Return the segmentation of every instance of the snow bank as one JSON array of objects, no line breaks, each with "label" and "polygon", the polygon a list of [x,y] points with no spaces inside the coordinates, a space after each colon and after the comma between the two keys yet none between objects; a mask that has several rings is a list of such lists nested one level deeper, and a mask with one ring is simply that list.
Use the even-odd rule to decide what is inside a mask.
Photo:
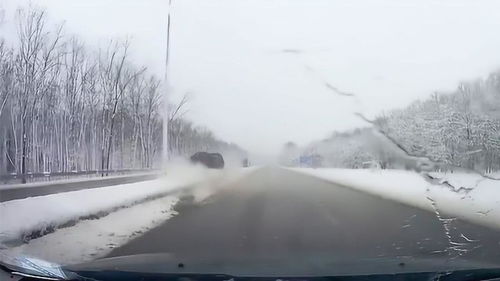
[{"label": "snow bank", "polygon": [[39,236],[51,231],[58,227],[78,220],[82,218],[91,218],[96,215],[109,213],[118,209],[167,195],[183,187],[203,182],[212,182],[221,176],[223,172],[216,170],[210,170],[199,167],[183,166],[169,169],[169,175],[155,180],[83,190],[61,193],[4,202],[0,204],[0,243],[6,243],[21,239],[29,239],[31,235]]},{"label": "snow bank", "polygon": [[476,174],[457,173],[449,174],[431,173],[432,178],[438,180],[436,184],[429,182],[424,175],[409,171],[397,170],[374,170],[352,169],[320,169],[292,168],[293,171],[315,176],[332,182],[388,199],[433,212],[437,209],[442,214],[459,218],[486,226],[500,229],[500,181],[488,179]]},{"label": "snow bank", "polygon": [[61,265],[81,263],[103,257],[110,253],[113,249],[121,246],[151,229],[163,223],[177,213],[172,209],[178,200],[175,196],[167,196],[131,207],[119,210],[98,220],[89,220],[81,221],[73,227],[63,228],[39,238],[31,240],[26,244],[4,250],[0,252],[0,261],[3,255],[14,257],[32,257],[56,263]]}]

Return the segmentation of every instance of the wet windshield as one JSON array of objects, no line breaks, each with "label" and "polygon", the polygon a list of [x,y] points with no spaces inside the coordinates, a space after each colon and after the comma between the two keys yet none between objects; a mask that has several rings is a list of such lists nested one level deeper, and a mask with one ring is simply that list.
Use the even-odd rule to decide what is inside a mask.
[{"label": "wet windshield", "polygon": [[[119,262],[139,266],[147,273],[145,262],[166,254],[175,266],[211,261],[225,267],[198,266],[197,270],[269,273],[259,265],[276,261],[300,275],[339,273],[322,270],[330,264],[351,264],[343,274],[440,271],[429,261],[447,262],[446,271],[496,267],[500,260],[500,81],[499,4],[495,1],[377,0],[373,1],[237,0],[119,0],[29,1],[3,0],[0,4],[0,263],[32,264],[31,260],[66,266],[99,262],[114,267],[108,258],[143,257]],[[388,266],[373,266],[385,260]]]}]

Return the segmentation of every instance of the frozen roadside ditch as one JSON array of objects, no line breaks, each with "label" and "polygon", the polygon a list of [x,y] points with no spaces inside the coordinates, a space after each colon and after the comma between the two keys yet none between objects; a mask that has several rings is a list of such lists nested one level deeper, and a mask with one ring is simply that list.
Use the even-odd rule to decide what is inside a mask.
[{"label": "frozen roadside ditch", "polygon": [[195,167],[170,168],[170,175],[155,180],[84,190],[74,191],[9,201],[0,203],[0,243],[9,245],[21,241],[26,241],[52,232],[58,228],[72,225],[80,220],[98,218],[121,209],[170,195],[187,187],[199,184],[206,186],[216,185],[226,177],[232,177],[237,178],[249,171],[230,171],[210,170],[195,166]]},{"label": "frozen roadside ditch", "polygon": [[310,175],[361,191],[366,192],[387,199],[395,201],[432,212],[439,212],[448,216],[456,217],[474,223],[489,227],[500,229],[500,181],[485,178],[475,174],[459,173],[429,173],[436,184],[431,183],[422,175],[412,171],[394,170],[335,169],[331,168],[314,169],[304,168],[290,168],[290,170]]}]

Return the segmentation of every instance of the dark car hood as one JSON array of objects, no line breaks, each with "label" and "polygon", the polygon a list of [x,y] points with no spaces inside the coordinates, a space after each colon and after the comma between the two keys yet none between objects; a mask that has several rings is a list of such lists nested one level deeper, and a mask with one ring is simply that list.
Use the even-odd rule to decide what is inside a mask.
[{"label": "dark car hood", "polygon": [[36,259],[21,257],[16,257],[10,260],[10,264],[6,264],[7,259],[2,259],[1,267],[10,272],[16,272],[36,276],[50,277],[54,280],[98,280],[102,281],[127,280],[179,280],[185,277],[191,280],[201,280],[220,281],[235,278],[242,280],[273,280],[280,278],[303,280],[325,279],[346,280],[360,279],[369,280],[423,280],[461,280],[466,281],[500,278],[500,266],[496,264],[470,261],[462,259],[398,257],[394,258],[367,258],[363,259],[342,257],[336,258],[316,255],[312,257],[250,257],[240,258],[228,257],[221,259],[215,259],[209,256],[186,257],[169,254],[141,254],[137,255],[106,258],[75,265],[61,266]]},{"label": "dark car hood", "polygon": [[345,258],[331,258],[318,256],[310,257],[267,257],[215,259],[209,256],[185,257],[168,254],[143,254],[138,255],[107,258],[77,265],[68,266],[62,268],[74,272],[97,272],[108,271],[131,272],[143,272],[161,274],[219,274],[243,277],[315,277],[333,276],[388,275],[411,273],[426,273],[431,272],[444,273],[456,271],[487,270],[500,274],[500,268],[499,264],[481,263],[458,259],[400,257],[396,258],[369,258],[365,259]]}]

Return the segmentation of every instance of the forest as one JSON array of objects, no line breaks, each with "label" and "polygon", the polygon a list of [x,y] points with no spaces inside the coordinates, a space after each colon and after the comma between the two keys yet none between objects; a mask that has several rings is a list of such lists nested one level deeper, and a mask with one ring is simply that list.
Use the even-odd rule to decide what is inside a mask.
[{"label": "forest", "polygon": [[367,163],[377,162],[380,168],[399,168],[418,169],[416,161],[423,158],[432,162],[431,169],[441,170],[468,169],[488,173],[500,171],[500,71],[496,71],[484,78],[462,83],[453,91],[446,93],[434,92],[427,99],[415,101],[405,108],[391,110],[381,114],[369,123],[370,127],[360,128],[346,132],[334,132],[330,137],[312,143],[300,149],[287,143],[282,154],[287,155],[281,162],[291,165],[300,165],[289,159],[298,159],[299,155],[319,155],[323,161],[320,165],[330,167],[361,168]]},{"label": "forest", "polygon": [[208,129],[198,127],[182,117],[189,100],[187,95],[177,104],[164,105],[163,94],[165,87],[162,80],[149,73],[146,67],[133,63],[130,54],[130,41],[110,41],[105,47],[96,50],[88,47],[78,37],[65,34],[63,25],[49,27],[46,10],[30,7],[25,9],[19,9],[16,16],[17,38],[12,43],[0,37],[0,174],[15,174],[121,169],[158,167],[161,163],[163,112],[167,111],[169,120],[169,151],[172,157],[189,155],[200,150],[224,151],[242,156],[245,152],[236,145],[219,140]]},{"label": "forest", "polygon": [[461,167],[469,169],[481,170],[486,173],[500,170],[500,70],[490,74],[487,78],[465,83],[460,83],[455,91],[448,93],[433,93],[428,99],[421,101],[416,101],[404,109],[392,111],[377,118],[376,122],[380,129],[391,136],[411,154],[419,156],[425,156],[436,162],[443,163],[453,167]]}]

